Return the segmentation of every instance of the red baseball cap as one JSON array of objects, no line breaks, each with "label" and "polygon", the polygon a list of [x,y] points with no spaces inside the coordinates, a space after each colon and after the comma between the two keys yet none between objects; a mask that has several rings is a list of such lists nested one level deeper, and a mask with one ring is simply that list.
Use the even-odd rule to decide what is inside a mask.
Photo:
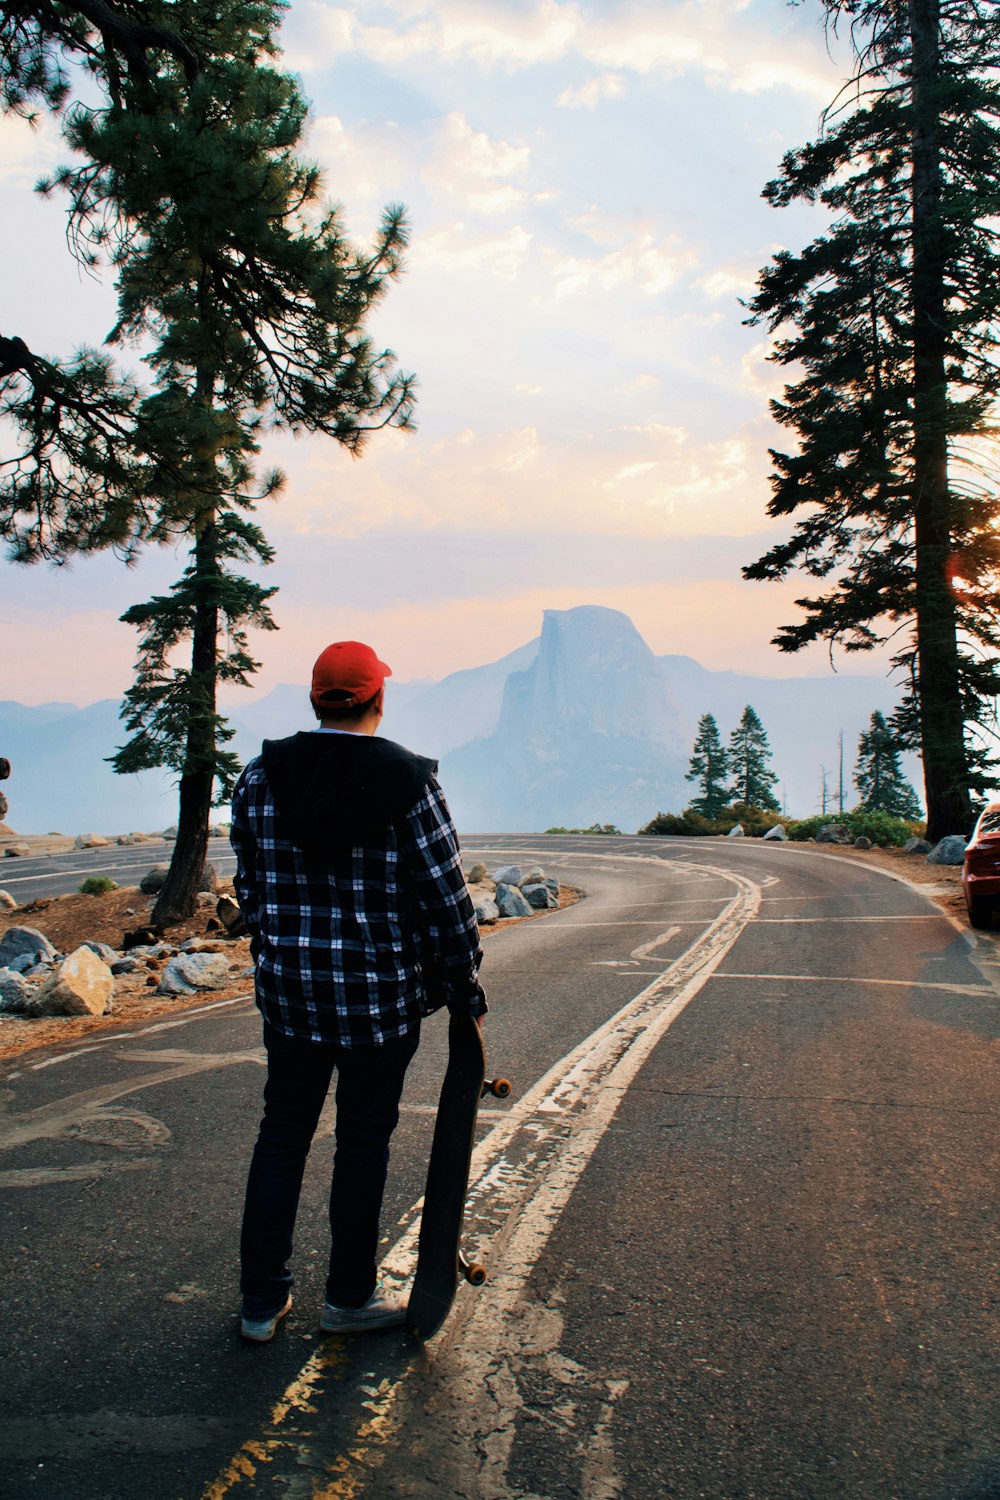
[{"label": "red baseball cap", "polygon": [[380,660],[370,646],[355,640],[331,643],[321,654],[313,667],[310,697],[316,706],[350,707],[372,698],[382,687],[386,678],[392,675],[390,667]]}]

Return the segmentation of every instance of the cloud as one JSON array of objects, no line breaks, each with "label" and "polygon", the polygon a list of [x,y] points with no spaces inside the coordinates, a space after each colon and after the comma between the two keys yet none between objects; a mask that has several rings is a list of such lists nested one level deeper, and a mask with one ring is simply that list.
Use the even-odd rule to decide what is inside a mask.
[{"label": "cloud", "polygon": [[462,112],[451,112],[439,130],[431,155],[421,173],[422,179],[438,199],[458,201],[467,212],[488,216],[509,214],[518,210],[529,200],[527,189],[511,180],[525,176],[530,163],[530,148],[525,145],[513,145],[506,141],[492,138],[484,131],[474,130]]},{"label": "cloud", "polygon": [[568,86],[560,94],[557,102],[560,107],[594,109],[600,101],[620,96],[625,88],[621,73],[607,72],[595,76],[579,87]]},{"label": "cloud", "polygon": [[415,273],[428,267],[451,273],[490,273],[502,280],[510,280],[516,276],[524,264],[532,241],[532,235],[518,223],[499,233],[484,233],[469,229],[463,221],[453,221],[416,238],[408,257],[408,263]]},{"label": "cloud", "polygon": [[53,168],[71,154],[61,138],[58,127],[50,115],[41,114],[35,127],[16,115],[0,115],[0,183],[29,188],[33,186],[39,175]]},{"label": "cloud", "polygon": [[749,94],[777,87],[825,100],[830,92],[831,68],[824,51],[820,29],[785,21],[780,45],[776,45],[775,27],[761,24],[760,7],[726,0],[681,0],[665,7],[660,0],[641,0],[590,7],[551,0],[522,4],[509,0],[406,0],[396,6],[392,24],[379,24],[360,3],[325,4],[318,1],[294,6],[285,43],[291,65],[307,73],[323,65],[330,54],[359,54],[386,68],[397,69],[422,61],[433,66],[468,61],[483,69],[522,70],[574,59],[599,70],[593,82],[564,90],[559,102],[565,106],[592,107],[610,86],[602,80],[626,74],[674,77],[690,73],[703,76],[711,85]]},{"label": "cloud", "polygon": [[598,257],[564,255],[551,247],[547,252],[556,298],[563,298],[594,290],[608,292],[626,286],[634,287],[645,296],[657,296],[671,288],[683,271],[697,262],[697,251],[672,234],[658,239],[650,229],[638,232],[628,241]]}]

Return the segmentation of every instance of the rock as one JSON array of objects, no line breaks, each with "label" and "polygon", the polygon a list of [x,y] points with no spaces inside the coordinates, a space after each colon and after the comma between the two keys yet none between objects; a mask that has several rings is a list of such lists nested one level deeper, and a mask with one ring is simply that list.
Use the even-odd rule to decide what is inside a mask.
[{"label": "rock", "polygon": [[140,947],[148,947],[156,944],[163,934],[163,928],[158,926],[146,926],[124,932],[121,944],[122,950],[126,951]]},{"label": "rock", "polygon": [[31,953],[23,953],[10,959],[6,967],[16,972],[24,974],[38,967],[38,955]]},{"label": "rock", "polygon": [[557,899],[546,884],[539,880],[529,884],[524,884],[520,887],[521,893],[533,909],[547,910],[556,908],[559,904]]},{"label": "rock", "polygon": [[180,954],[169,961],[164,969],[157,987],[157,993],[171,995],[185,995],[201,990],[210,990],[222,988],[230,981],[229,962],[225,955],[211,952]]},{"label": "rock", "polygon": [[34,993],[28,1003],[27,1013],[37,1016],[60,1015],[104,1015],[111,1007],[114,981],[109,967],[89,947],[81,946],[61,961],[49,976]]},{"label": "rock", "polygon": [[788,841],[788,835],[784,826],[780,824],[776,824],[765,833],[762,837],[763,841]]},{"label": "rock", "polygon": [[33,991],[31,984],[19,973],[9,968],[0,968],[0,1013],[9,1014],[24,1014]]},{"label": "rock", "polygon": [[904,846],[904,852],[915,854],[929,854],[932,848],[931,844],[925,839],[915,837],[908,840]]},{"label": "rock", "polygon": [[101,835],[93,833],[85,833],[77,836],[74,841],[74,848],[79,850],[86,849],[105,847],[110,845],[111,840]]},{"label": "rock", "polygon": [[862,835],[857,837],[854,841],[854,847],[863,850],[868,850],[872,848],[871,840]]},{"label": "rock", "polygon": [[473,899],[473,906],[477,923],[481,925],[488,925],[496,922],[500,914],[497,904],[493,897],[485,893]]},{"label": "rock", "polygon": [[5,795],[0,792],[0,821],[6,818],[9,811],[9,804]]},{"label": "rock", "polygon": [[727,838],[741,838],[745,837],[745,831],[741,824],[737,824],[728,831]]},{"label": "rock", "polygon": [[175,824],[162,831],[160,837],[166,841],[172,841],[176,839],[179,830]]},{"label": "rock", "polygon": [[40,960],[48,960],[56,958],[56,949],[41,932],[29,927],[14,926],[8,929],[0,940],[0,967],[9,966],[10,960],[27,954],[36,963]]},{"label": "rock", "polygon": [[245,934],[247,930],[243,915],[237,902],[232,896],[225,894],[219,897],[215,907],[216,916],[228,935],[232,937],[238,937]]},{"label": "rock", "polygon": [[474,885],[480,883],[486,876],[487,872],[487,868],[485,864],[481,862],[477,862],[472,867],[469,872],[467,877],[468,883]]},{"label": "rock", "polygon": [[544,882],[545,878],[544,870],[537,866],[526,872],[518,883],[522,890],[526,885]]},{"label": "rock", "polygon": [[828,843],[845,845],[851,842],[850,830],[843,824],[834,823],[821,826],[816,834],[816,843]]},{"label": "rock", "polygon": [[198,887],[199,892],[215,894],[219,887],[220,881],[216,870],[213,864],[207,861],[203,868]]},{"label": "rock", "polygon": [[4,850],[4,856],[8,858],[25,857],[30,856],[31,852],[31,848],[29,844],[21,842],[7,844]]},{"label": "rock", "polygon": [[83,945],[91,950],[107,964],[110,966],[118,960],[119,956],[118,952],[106,944],[93,940],[87,940]]},{"label": "rock", "polygon": [[152,867],[142,878],[139,883],[139,889],[145,894],[155,894],[159,892],[166,880],[169,870],[169,865],[161,864]]},{"label": "rock", "polygon": [[10,893],[0,888],[0,909],[13,910],[17,908],[17,902]]},{"label": "rock", "polygon": [[525,916],[531,914],[532,909],[525,897],[517,887],[498,880],[495,899],[499,915],[506,918]]},{"label": "rock", "polygon": [[516,864],[495,869],[491,878],[497,886],[501,884],[513,886],[519,885],[521,878],[521,869]]},{"label": "rock", "polygon": [[926,857],[928,862],[936,864],[959,865],[964,864],[964,857],[967,841],[965,837],[960,835],[948,835],[932,848]]},{"label": "rock", "polygon": [[116,977],[146,970],[146,963],[139,957],[121,957],[110,965],[112,975]]}]

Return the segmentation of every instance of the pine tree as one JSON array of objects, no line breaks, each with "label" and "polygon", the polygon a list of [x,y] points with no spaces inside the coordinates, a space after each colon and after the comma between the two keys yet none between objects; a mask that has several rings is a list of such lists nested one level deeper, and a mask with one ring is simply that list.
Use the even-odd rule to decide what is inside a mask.
[{"label": "pine tree", "polygon": [[[137,388],[104,352],[83,348],[70,357],[45,358],[33,352],[19,334],[0,335],[0,421],[21,440],[0,462],[0,534],[15,562],[64,561],[68,555],[111,546],[129,557],[135,554],[144,518],[135,503]],[[59,0],[15,0],[0,7],[0,111],[34,120],[42,108],[58,114],[71,105],[71,82],[86,75],[115,107],[124,108],[121,85],[123,73],[134,81],[143,111],[154,103],[149,86],[157,57],[167,52],[180,64],[189,80],[198,75],[199,59],[191,44],[175,31],[149,23],[148,6],[135,0]]]},{"label": "pine tree", "polygon": [[831,212],[831,227],[798,255],[782,250],[761,274],[750,318],[779,333],[772,357],[803,372],[771,406],[776,419],[798,436],[795,452],[774,452],[772,517],[799,516],[793,534],[743,571],[749,579],[778,579],[799,568],[820,587],[798,603],[805,617],[780,631],[774,643],[789,652],[821,639],[857,652],[895,639],[907,692],[893,723],[904,743],[922,750],[930,839],[970,827],[970,794],[994,785],[988,746],[1000,684],[1000,633],[992,610],[1000,553],[1000,508],[984,439],[992,431],[1000,385],[1000,329],[996,317],[1000,189],[1000,7],[994,0],[821,0],[828,24],[848,23],[856,61],[852,82],[828,113],[820,140],[788,155],[764,196],[774,205],[819,201]]},{"label": "pine tree", "polygon": [[881,712],[875,711],[871,716],[869,728],[859,736],[858,757],[854,778],[863,809],[882,812],[901,819],[918,819],[921,815],[920,803],[913,788],[904,777],[899,762],[899,749],[897,740]]},{"label": "pine tree", "polygon": [[686,779],[699,785],[699,795],[689,804],[692,809],[707,818],[717,818],[727,804],[729,764],[722,743],[717,723],[713,715],[706,714],[700,717]]},{"label": "pine tree", "polygon": [[[232,572],[235,561],[268,561],[269,549],[244,512],[282,489],[280,473],[254,478],[262,424],[325,433],[355,453],[371,430],[409,422],[414,382],[397,372],[390,352],[374,350],[364,330],[365,318],[399,268],[407,233],[401,209],[388,209],[373,250],[364,253],[345,240],[336,210],[320,206],[320,172],[297,156],[307,108],[295,81],[272,65],[280,4],[254,0],[221,11],[189,0],[165,8],[199,38],[208,61],[192,83],[175,61],[140,83],[144,99],[155,90],[155,108],[77,112],[67,123],[67,135],[84,163],[60,170],[52,184],[69,192],[74,243],[85,262],[109,261],[117,275],[119,316],[112,341],[143,346],[155,385],[138,406],[137,431],[144,455],[135,500],[143,540],[192,539],[191,564],[173,592],[129,611],[125,618],[142,630],[138,676],[122,710],[132,737],[113,760],[120,772],[167,764],[180,772],[178,834],[169,873],[154,908],[153,921],[173,922],[191,911],[207,851],[210,807],[227,795],[235,768],[216,707],[219,681],[244,682],[255,666],[246,649],[245,625],[271,626],[267,590]],[[183,641],[190,641],[190,666],[172,667],[169,654]],[[219,655],[221,625],[236,631],[227,653]],[[128,76],[120,84],[126,102],[136,85]]]},{"label": "pine tree", "polygon": [[773,791],[778,778],[770,768],[771,753],[766,732],[754,709],[747,704],[736,728],[731,733],[727,750],[728,765],[733,778],[729,791],[729,800],[762,809],[779,810],[779,803]]}]

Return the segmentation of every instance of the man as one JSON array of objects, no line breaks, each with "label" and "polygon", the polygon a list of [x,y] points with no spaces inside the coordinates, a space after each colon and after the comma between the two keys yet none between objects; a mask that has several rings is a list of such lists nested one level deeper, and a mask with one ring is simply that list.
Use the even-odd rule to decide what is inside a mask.
[{"label": "man", "polygon": [[236,893],[250,933],[268,1065],[264,1115],[250,1166],[241,1239],[242,1336],[259,1343],[269,1340],[292,1304],[288,1262],[305,1161],[336,1068],[336,1148],[330,1196],[331,1252],[321,1330],[341,1332],[402,1323],[406,1302],[376,1283],[376,1255],[390,1137],[396,1125],[404,1075],[418,1044],[421,1017],[442,1006],[480,1018],[488,1009],[477,975],[482,956],[475,918],[462,871],[457,837],[435,775],[436,764],[378,736],[388,668],[366,644],[347,640],[327,646],[313,667],[311,700],[320,728],[270,743],[247,765],[234,793],[231,838],[237,856]]}]

